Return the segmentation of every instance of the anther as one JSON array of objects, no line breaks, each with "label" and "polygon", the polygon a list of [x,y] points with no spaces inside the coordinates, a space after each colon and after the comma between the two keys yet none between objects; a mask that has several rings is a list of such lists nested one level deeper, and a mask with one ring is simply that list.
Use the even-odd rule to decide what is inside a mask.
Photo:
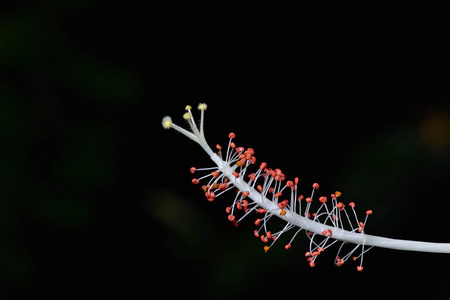
[{"label": "anther", "polygon": [[199,182],[199,180],[194,178],[194,180],[193,178],[191,182],[194,184],[198,184]]},{"label": "anther", "polygon": [[319,198],[319,201],[324,204],[325,203],[327,202],[327,197],[323,196]]},{"label": "anther", "polygon": [[317,183],[315,183],[312,185],[314,189],[318,189],[319,188],[319,184]]},{"label": "anther", "polygon": [[291,244],[287,244],[286,246],[285,244],[285,249],[287,250],[291,248]]},{"label": "anther", "polygon": [[269,251],[270,247],[268,246],[264,246],[265,253],[267,253]]},{"label": "anther", "polygon": [[370,215],[374,212],[371,210],[367,210],[366,213],[366,215]]},{"label": "anther", "polygon": [[235,138],[235,134],[232,132],[229,133],[229,138],[231,139]]},{"label": "anther", "polygon": [[235,171],[233,171],[232,174],[237,178],[239,178],[239,173]]},{"label": "anther", "polygon": [[361,272],[363,269],[363,267],[361,266],[357,266],[357,270]]},{"label": "anther", "polygon": [[196,170],[196,168],[195,167],[191,167],[190,170],[191,173],[194,174]]}]

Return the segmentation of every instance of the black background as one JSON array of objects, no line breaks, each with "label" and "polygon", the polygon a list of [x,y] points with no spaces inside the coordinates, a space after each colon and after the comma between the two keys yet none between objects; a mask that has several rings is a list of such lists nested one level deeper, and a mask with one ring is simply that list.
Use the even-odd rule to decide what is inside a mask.
[{"label": "black background", "polygon": [[448,57],[444,40],[436,29],[447,26],[438,18],[424,30],[419,20],[395,21],[398,17],[384,16],[393,23],[385,28],[386,20],[365,15],[328,19],[321,10],[306,9],[298,16],[286,8],[203,7],[199,6],[148,7],[138,2],[67,1],[63,3],[17,1],[0,16],[1,177],[0,192],[0,289],[9,298],[68,299],[92,296],[105,298],[178,297],[182,296],[206,299],[232,299],[244,297],[300,297],[360,299],[369,296],[449,299],[449,255],[373,249],[364,256],[364,272],[357,272],[353,261],[339,268],[332,265],[336,249],[330,248],[311,270],[304,258],[308,239],[299,237],[289,252],[279,243],[265,255],[262,243],[253,237],[253,219],[248,218],[236,229],[227,221],[225,210],[233,197],[225,194],[210,205],[199,187],[191,184],[190,166],[205,167],[213,164],[200,148],[182,135],[161,128],[162,116],[171,115],[174,122],[186,127],[182,115],[187,104],[207,103],[205,131],[209,145],[226,144],[229,131],[236,132],[236,144],[254,148],[258,159],[284,171],[288,178],[300,177],[302,193],[309,193],[312,182],[319,182],[322,195],[341,190],[343,203],[355,201],[360,215],[372,208],[366,232],[395,238],[448,242],[448,188],[450,157],[450,111],[448,87]]}]

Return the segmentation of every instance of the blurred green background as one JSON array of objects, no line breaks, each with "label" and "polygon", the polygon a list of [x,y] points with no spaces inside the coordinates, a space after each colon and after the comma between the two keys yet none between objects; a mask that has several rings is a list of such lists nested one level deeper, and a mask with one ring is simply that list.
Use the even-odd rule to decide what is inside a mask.
[{"label": "blurred green background", "polygon": [[[226,143],[228,132],[235,131],[237,144],[255,148],[257,158],[283,170],[288,177],[300,176],[302,193],[309,193],[312,182],[319,182],[324,195],[341,190],[345,204],[353,200],[362,211],[373,209],[366,232],[397,238],[450,242],[447,192],[450,176],[450,106],[448,88],[448,57],[438,39],[404,35],[400,38],[383,37],[374,42],[375,28],[367,27],[363,35],[344,26],[341,32],[318,28],[302,33],[300,46],[295,19],[284,19],[276,26],[263,17],[235,12],[238,29],[212,12],[199,13],[202,7],[178,6],[166,10],[138,2],[70,1],[19,1],[8,4],[0,18],[0,293],[9,299],[78,299],[87,295],[113,299],[151,297],[194,297],[202,299],[229,299],[280,296],[329,297],[351,299],[369,294],[387,299],[395,294],[416,299],[449,299],[449,255],[409,253],[380,249],[371,250],[365,257],[365,272],[359,273],[351,262],[339,269],[332,264],[336,249],[330,249],[312,270],[304,260],[307,239],[301,236],[289,252],[280,245],[265,255],[260,242],[253,238],[253,220],[246,220],[236,229],[226,219],[225,209],[231,199],[225,195],[210,205],[200,189],[190,184],[189,168],[212,165],[199,147],[179,134],[161,129],[161,118],[168,114],[181,126],[185,104],[208,103],[205,132],[210,145]],[[417,40],[427,44],[433,55],[416,50]],[[291,154],[280,156],[279,147]],[[332,292],[323,291],[325,286],[332,286]]]}]

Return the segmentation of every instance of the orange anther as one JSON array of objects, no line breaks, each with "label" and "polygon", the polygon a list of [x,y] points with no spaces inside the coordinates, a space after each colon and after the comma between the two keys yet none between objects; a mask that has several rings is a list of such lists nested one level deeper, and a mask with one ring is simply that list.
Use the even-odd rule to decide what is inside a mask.
[{"label": "orange anther", "polygon": [[215,178],[216,178],[221,174],[219,172],[215,171],[214,171],[210,174]]},{"label": "orange anther", "polygon": [[281,217],[282,216],[286,215],[286,210],[282,209],[280,212]]},{"label": "orange anther", "polygon": [[219,150],[223,149],[222,148],[219,144],[216,144],[216,148]]},{"label": "orange anther", "polygon": [[257,226],[260,226],[261,219],[258,218],[255,222],[256,227]]},{"label": "orange anther", "polygon": [[363,267],[361,266],[357,266],[357,270],[361,272],[363,269]]},{"label": "orange anther", "polygon": [[267,213],[267,210],[266,209],[260,208],[259,211],[259,213]]},{"label": "orange anther", "polygon": [[290,180],[286,182],[286,186],[289,187],[293,187],[294,185],[293,181],[290,181]]},{"label": "orange anther", "polygon": [[231,173],[237,178],[239,178],[239,173],[235,171]]},{"label": "orange anther", "polygon": [[259,192],[262,192],[263,191],[263,187],[260,185],[258,185],[257,188]]},{"label": "orange anther", "polygon": [[287,250],[291,248],[291,244],[287,244],[286,246],[285,244],[285,249]]},{"label": "orange anther", "polygon": [[283,193],[279,192],[274,195],[276,199],[277,198],[282,196],[282,194]]},{"label": "orange anther", "polygon": [[242,193],[243,198],[244,197],[248,197],[249,193],[249,191],[245,191],[247,192]]},{"label": "orange anther", "polygon": [[350,207],[355,208],[355,203],[354,202],[350,202],[349,205]]},{"label": "orange anther", "polygon": [[312,185],[314,189],[318,189],[319,188],[319,184],[317,183],[315,183]]},{"label": "orange anther", "polygon": [[235,134],[232,132],[229,133],[229,138],[231,139],[235,138]]},{"label": "orange anther", "polygon": [[231,148],[235,148],[236,146],[234,142],[231,142],[230,145]]},{"label": "orange anther", "polygon": [[229,215],[228,218],[229,221],[232,222],[235,220],[235,216],[233,215]]},{"label": "orange anther", "polygon": [[270,247],[268,246],[264,246],[265,253],[267,253],[269,251]]},{"label": "orange anther", "polygon": [[371,210],[367,210],[366,213],[366,215],[370,215],[374,212]]},{"label": "orange anther", "polygon": [[263,162],[262,162],[260,166],[261,171],[262,170],[266,168],[267,167],[267,163]]},{"label": "orange anther", "polygon": [[327,197],[323,196],[319,198],[319,201],[324,204],[325,203],[327,202]]},{"label": "orange anther", "polygon": [[336,197],[340,197],[342,193],[338,191],[335,192]]},{"label": "orange anther", "polygon": [[196,170],[196,168],[195,167],[191,167],[190,170],[191,173],[194,174]]},{"label": "orange anther", "polygon": [[312,198],[309,197],[305,199],[306,202],[311,203],[312,202]]},{"label": "orange anther", "polygon": [[191,182],[194,184],[198,184],[199,182],[199,180],[194,178],[194,180],[193,178]]}]

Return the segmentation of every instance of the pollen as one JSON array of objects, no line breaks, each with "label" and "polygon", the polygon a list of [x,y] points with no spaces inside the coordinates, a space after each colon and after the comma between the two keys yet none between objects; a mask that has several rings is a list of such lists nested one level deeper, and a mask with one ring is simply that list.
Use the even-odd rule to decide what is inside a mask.
[{"label": "pollen", "polygon": [[163,118],[162,122],[162,126],[166,129],[168,129],[172,127],[172,122],[171,117],[167,116]]}]

